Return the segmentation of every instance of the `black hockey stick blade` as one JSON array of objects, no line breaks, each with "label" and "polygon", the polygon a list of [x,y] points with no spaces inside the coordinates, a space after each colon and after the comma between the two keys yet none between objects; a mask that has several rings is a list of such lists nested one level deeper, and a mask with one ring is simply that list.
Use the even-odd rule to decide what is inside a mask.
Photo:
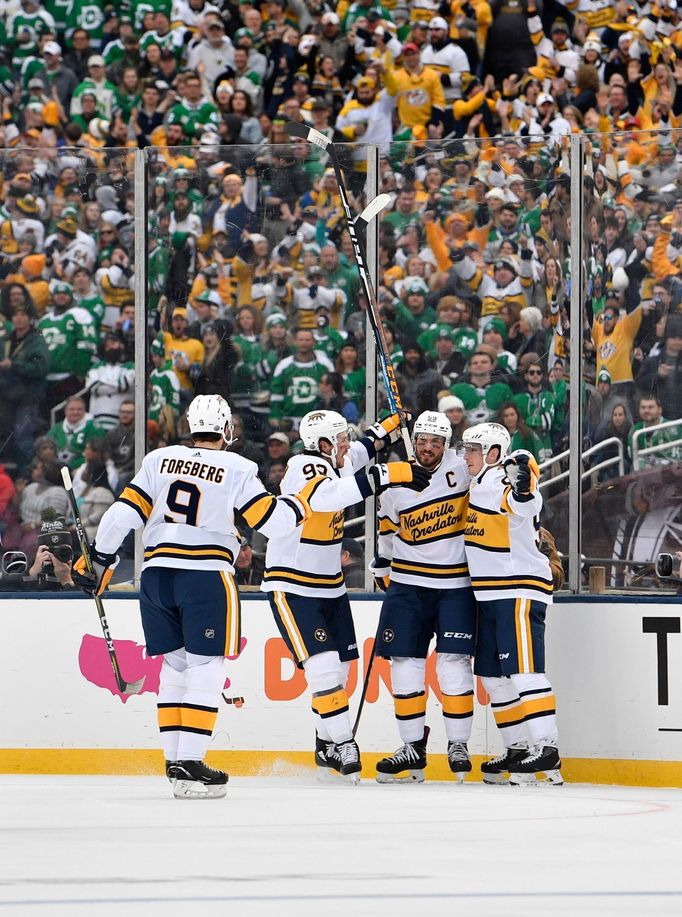
[{"label": "black hockey stick blade", "polygon": [[289,121],[284,127],[284,132],[291,137],[295,137],[306,140],[324,149],[330,145],[331,141],[323,134],[315,129],[310,127],[304,123]]}]

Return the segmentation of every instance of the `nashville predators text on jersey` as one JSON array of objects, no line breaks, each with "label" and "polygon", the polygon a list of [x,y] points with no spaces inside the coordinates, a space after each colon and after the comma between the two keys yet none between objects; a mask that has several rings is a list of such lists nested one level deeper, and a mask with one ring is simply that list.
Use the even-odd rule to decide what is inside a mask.
[{"label": "nashville predators text on jersey", "polygon": [[426,489],[418,495],[405,488],[391,489],[382,494],[379,517],[379,555],[391,559],[391,579],[397,582],[434,588],[459,588],[471,586],[465,555],[464,540],[470,478],[464,461],[452,450],[448,450]]}]

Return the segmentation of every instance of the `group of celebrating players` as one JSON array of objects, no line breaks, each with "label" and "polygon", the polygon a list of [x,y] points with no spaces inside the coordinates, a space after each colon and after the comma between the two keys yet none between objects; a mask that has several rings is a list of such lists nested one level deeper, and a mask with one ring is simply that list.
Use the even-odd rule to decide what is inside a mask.
[{"label": "group of celebrating players", "polygon": [[378,552],[369,566],[385,594],[376,637],[376,654],[390,660],[395,716],[403,746],[377,763],[377,782],[422,782],[427,764],[426,661],[434,635],[449,767],[459,782],[472,768],[467,746],[473,721],[475,673],[483,679],[505,752],[482,764],[483,780],[490,783],[561,782],[554,693],[545,673],[544,625],[553,590],[552,568],[539,545],[539,515],[542,505],[537,464],[529,452],[509,452],[510,436],[501,424],[482,423],[465,430],[462,443],[451,449],[451,425],[445,414],[427,410],[415,420],[412,433],[414,460],[371,464],[400,438],[400,417],[396,414],[370,426],[359,441],[351,442],[346,419],[332,411],[313,411],[304,417],[299,428],[305,451],[290,458],[278,497],[268,493],[258,478],[256,465],[224,448],[234,439],[230,405],[219,395],[197,395],[187,411],[192,444],[165,447],[147,454],[138,473],[102,518],[92,549],[94,574],[78,560],[73,573],[86,590],[101,594],[111,577],[121,543],[130,530],[144,526],[140,608],[148,654],[163,656],[158,699],[158,717],[167,775],[177,798],[223,797],[229,776],[203,763],[217,719],[227,657],[239,654],[240,608],[233,567],[239,546],[235,515],[268,538],[263,584],[278,628],[310,688],[316,733],[315,762],[321,775],[357,782],[363,765],[350,720],[346,682],[351,661],[358,658],[357,642],[340,560],[344,509],[376,493],[380,499]]}]

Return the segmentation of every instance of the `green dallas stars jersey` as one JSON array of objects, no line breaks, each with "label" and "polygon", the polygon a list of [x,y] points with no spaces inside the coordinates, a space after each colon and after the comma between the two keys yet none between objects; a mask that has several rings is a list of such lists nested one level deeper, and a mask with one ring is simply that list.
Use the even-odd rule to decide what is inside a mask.
[{"label": "green dallas stars jersey", "polygon": [[13,67],[18,70],[22,61],[27,58],[38,55],[39,41],[40,37],[46,32],[55,31],[55,24],[51,15],[46,10],[39,10],[34,13],[30,13],[20,10],[12,20],[9,30],[8,38],[13,51]]},{"label": "green dallas stars jersey", "polygon": [[50,354],[50,362],[48,379],[61,376],[74,375],[84,378],[90,368],[97,346],[97,337],[93,318],[85,308],[73,307],[61,314],[53,312],[46,313],[40,321],[38,327],[46,341]]},{"label": "green dallas stars jersey", "polygon": [[56,424],[48,431],[48,436],[55,442],[57,449],[57,457],[59,461],[69,466],[72,471],[84,463],[83,449],[89,440],[105,437],[105,431],[96,426],[91,417],[87,414],[75,427],[69,427],[64,420]]},{"label": "green dallas stars jersey", "polygon": [[72,0],[68,9],[66,28],[69,35],[76,29],[82,29],[87,32],[93,48],[99,48],[103,38],[103,29],[104,19],[103,4],[94,0]]},{"label": "green dallas stars jersey", "polygon": [[270,400],[271,418],[277,420],[288,418],[300,418],[315,407],[318,397],[318,384],[324,374],[333,370],[332,364],[322,352],[314,351],[315,361],[306,363],[298,362],[294,356],[287,357],[277,365],[270,386],[271,396]]},{"label": "green dallas stars jersey", "polygon": [[162,411],[165,406],[169,406],[173,411],[178,412],[180,408],[180,391],[178,379],[172,368],[171,361],[167,361],[162,368],[151,370],[149,377],[151,391],[148,418],[158,422]]}]

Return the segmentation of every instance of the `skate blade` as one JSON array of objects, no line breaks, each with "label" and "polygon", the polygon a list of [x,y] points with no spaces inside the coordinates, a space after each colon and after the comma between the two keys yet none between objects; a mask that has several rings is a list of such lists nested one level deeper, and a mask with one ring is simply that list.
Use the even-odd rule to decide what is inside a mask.
[{"label": "skate blade", "polygon": [[534,774],[516,773],[511,774],[509,780],[509,784],[515,786],[545,786],[549,785],[556,786],[561,786],[564,782],[560,770],[549,770],[544,772],[538,772]]},{"label": "skate blade", "polygon": [[340,785],[338,784],[358,785],[360,782],[360,772],[347,775],[343,775],[333,769],[318,766],[316,770],[316,778],[320,783]]},{"label": "skate blade", "polygon": [[466,773],[469,771],[465,772],[453,772],[453,776],[455,785],[460,785],[464,783]]},{"label": "skate blade", "polygon": [[381,784],[404,783],[423,783],[425,779],[424,771],[420,770],[410,770],[393,775],[380,773],[376,774],[376,782]]},{"label": "skate blade", "polygon": [[226,796],[227,792],[227,785],[208,785],[202,784],[196,781],[176,780],[173,786],[174,797],[180,799],[195,799],[222,798]]},{"label": "skate blade", "polygon": [[483,783],[492,786],[498,786],[509,785],[510,779],[503,773],[498,774],[483,774],[482,779]]}]

